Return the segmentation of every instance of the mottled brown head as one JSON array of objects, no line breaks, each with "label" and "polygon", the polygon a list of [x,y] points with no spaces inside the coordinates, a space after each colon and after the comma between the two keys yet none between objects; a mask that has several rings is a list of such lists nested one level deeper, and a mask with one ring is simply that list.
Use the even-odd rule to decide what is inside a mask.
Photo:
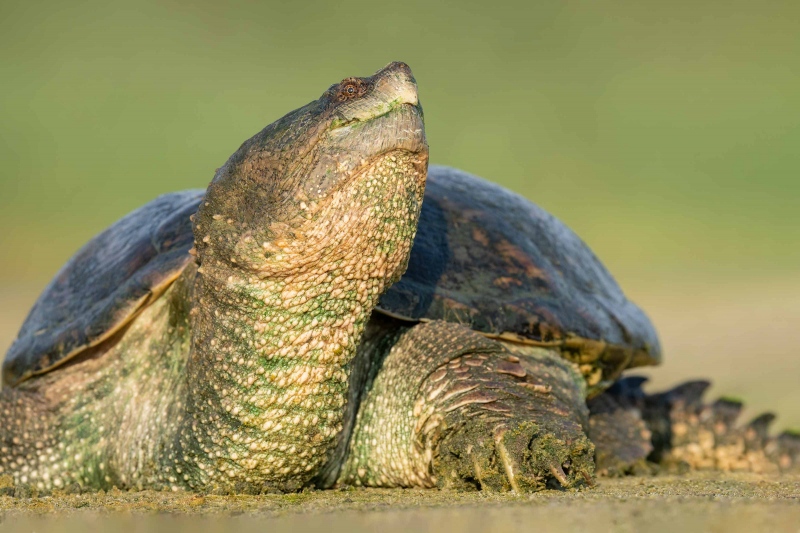
[{"label": "mottled brown head", "polygon": [[368,78],[348,78],[330,88],[318,99],[274,122],[243,144],[217,172],[194,220],[195,244],[201,264],[211,257],[263,274],[276,274],[296,269],[304,264],[319,263],[322,255],[333,253],[342,246],[341,240],[348,238],[347,231],[333,232],[332,228],[345,224],[354,232],[363,231],[366,219],[379,217],[382,208],[393,202],[407,203],[418,212],[427,168],[428,151],[415,80],[407,64],[395,62]]}]

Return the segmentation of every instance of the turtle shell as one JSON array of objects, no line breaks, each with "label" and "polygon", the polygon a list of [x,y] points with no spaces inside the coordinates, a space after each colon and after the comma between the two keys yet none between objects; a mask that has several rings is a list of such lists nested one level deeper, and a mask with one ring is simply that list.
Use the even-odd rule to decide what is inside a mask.
[{"label": "turtle shell", "polygon": [[[405,275],[382,298],[376,311],[401,319],[413,321],[439,319],[460,323],[484,334],[523,343],[555,346],[582,366],[601,369],[606,382],[627,367],[659,363],[660,357],[658,338],[649,320],[625,295],[588,247],[565,225],[529,201],[487,181],[455,169],[431,165],[417,233]],[[189,216],[196,211],[205,191],[194,190],[164,195],[121,219],[83,247],[60,271],[38,299],[7,354],[3,367],[3,383],[13,384],[56,367],[118,332],[175,280],[189,262],[193,236]]]},{"label": "turtle shell", "polygon": [[505,189],[468,173],[447,167],[430,166],[420,222],[406,273],[380,300],[378,309],[388,315],[407,320],[445,320],[460,323],[488,335],[525,343],[559,347],[564,355],[583,366],[584,374],[601,367],[604,382],[615,377],[625,368],[659,363],[661,355],[658,337],[649,319],[638,307],[627,299],[615,281],[585,243],[563,223],[528,200]]},{"label": "turtle shell", "polygon": [[188,252],[193,244],[193,235],[189,216],[196,211],[205,191],[191,190],[161,196],[126,216],[92,239],[64,265],[37,300],[7,353],[3,366],[3,383],[12,385],[64,363],[88,348],[97,345],[118,331],[167,288],[180,274],[192,258]]}]

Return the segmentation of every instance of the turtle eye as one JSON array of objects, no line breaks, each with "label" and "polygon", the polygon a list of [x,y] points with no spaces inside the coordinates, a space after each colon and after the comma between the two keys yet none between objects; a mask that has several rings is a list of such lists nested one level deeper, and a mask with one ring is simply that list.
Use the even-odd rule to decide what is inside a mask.
[{"label": "turtle eye", "polygon": [[343,81],[340,85],[337,98],[339,102],[363,96],[368,90],[368,84],[361,80],[357,79],[348,79]]}]

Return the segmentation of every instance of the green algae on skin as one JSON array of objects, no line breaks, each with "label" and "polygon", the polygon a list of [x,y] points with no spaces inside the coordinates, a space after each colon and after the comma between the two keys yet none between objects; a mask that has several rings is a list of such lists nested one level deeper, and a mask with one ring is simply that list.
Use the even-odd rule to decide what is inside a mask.
[{"label": "green algae on skin", "polygon": [[[372,189],[393,198],[420,198],[422,189],[412,190],[417,180],[400,179],[405,175],[414,176],[411,163],[392,155],[391,159],[399,162],[391,169],[377,164],[375,174],[337,192],[328,209],[333,215],[347,205],[360,231],[354,232],[350,219],[331,216],[326,241],[330,245],[340,239],[353,239],[348,245],[334,248],[339,260],[305,267],[275,283],[270,278],[251,281],[236,277],[210,260],[203,262],[203,272],[198,281],[198,302],[194,330],[197,366],[188,370],[190,386],[198,388],[188,398],[204,401],[191,408],[192,426],[206,428],[205,432],[186,432],[180,436],[183,456],[196,463],[189,470],[202,473],[199,480],[187,480],[193,488],[239,483],[278,486],[289,477],[297,487],[306,484],[324,464],[342,428],[348,376],[346,370],[376,299],[397,276],[408,253],[419,208],[418,201],[397,204],[399,209],[376,217],[371,207],[376,203]],[[248,285],[266,306],[264,314],[256,319],[236,313],[238,308],[252,309],[247,300],[241,301],[240,285]],[[396,254],[386,255],[369,243],[378,234],[382,241],[395,241]],[[223,464],[205,459],[219,454],[226,458]],[[315,242],[311,237],[296,242],[299,247]],[[353,207],[353,199],[366,200],[363,208]],[[238,349],[239,344],[252,347],[252,351]],[[296,254],[287,243],[286,255]]]}]

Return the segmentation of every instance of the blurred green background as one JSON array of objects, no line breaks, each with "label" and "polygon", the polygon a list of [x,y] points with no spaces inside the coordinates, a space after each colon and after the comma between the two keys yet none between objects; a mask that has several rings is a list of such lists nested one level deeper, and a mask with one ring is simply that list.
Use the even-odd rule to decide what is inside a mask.
[{"label": "blurred green background", "polygon": [[800,112],[800,2],[674,1],[401,2],[80,2],[3,0],[0,11],[0,351],[4,351],[43,285],[81,244],[117,218],[165,191],[206,186],[215,169],[248,137],[288,111],[318,97],[329,85],[351,75],[368,75],[393,59],[409,62],[419,83],[433,162],[457,166],[500,183],[532,199],[568,223],[596,251],[628,293],[650,313],[663,337],[666,365],[650,372],[659,387],[696,375],[714,378],[717,393],[743,397],[753,409],[775,409],[782,425],[800,427]]}]

